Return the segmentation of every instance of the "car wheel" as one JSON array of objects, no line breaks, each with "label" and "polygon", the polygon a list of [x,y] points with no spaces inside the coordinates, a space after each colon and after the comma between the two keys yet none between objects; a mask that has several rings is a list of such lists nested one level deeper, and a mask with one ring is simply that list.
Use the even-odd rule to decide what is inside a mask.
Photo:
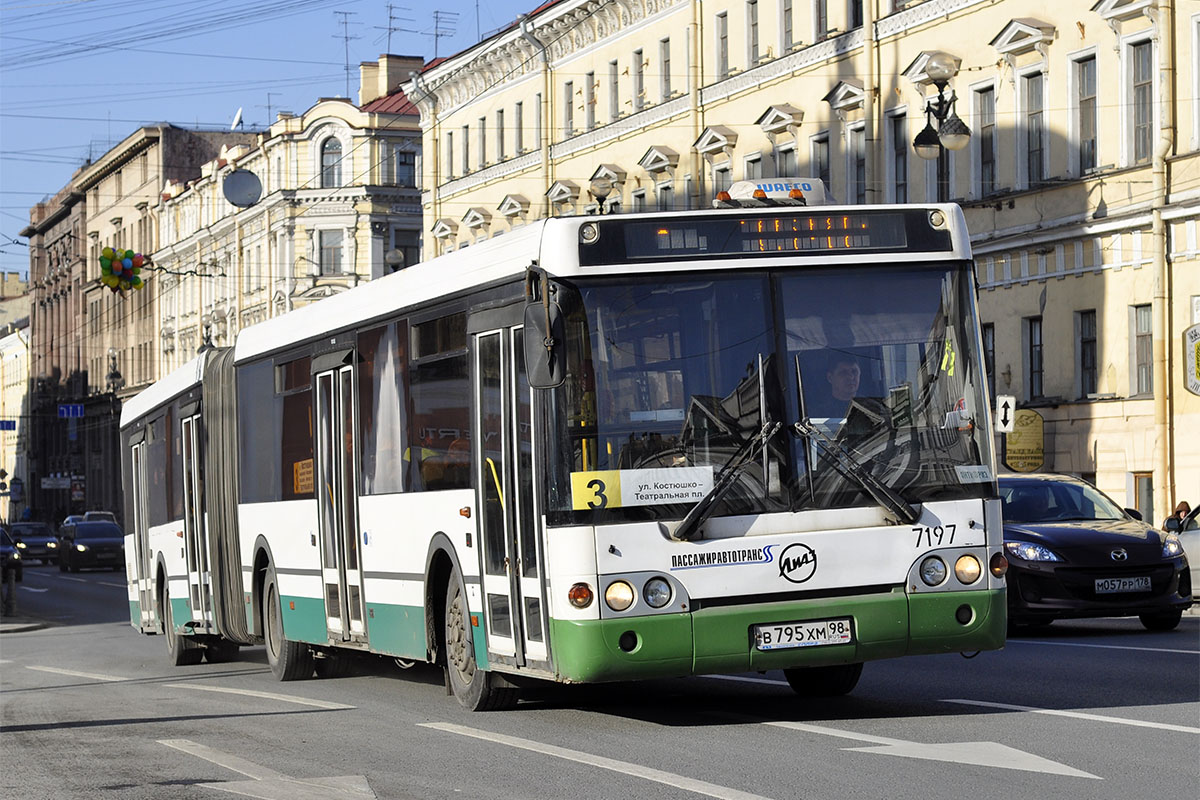
[{"label": "car wheel", "polygon": [[477,669],[471,639],[467,628],[469,616],[466,600],[458,570],[453,569],[447,586],[443,625],[443,632],[446,655],[446,669],[452,694],[464,708],[471,711],[502,710],[513,708],[519,700],[519,691],[515,688],[498,686],[492,673]]},{"label": "car wheel", "polygon": [[852,691],[858,683],[863,667],[862,663],[818,667],[783,669],[785,677],[795,693],[803,697],[832,697],[845,695]]},{"label": "car wheel", "polygon": [[184,666],[198,664],[202,660],[204,653],[199,644],[190,636],[183,636],[177,633],[173,617],[173,612],[168,588],[164,585],[163,590],[160,595],[159,617],[163,622],[167,647],[168,659],[174,666]]},{"label": "car wheel", "polygon": [[1170,611],[1139,615],[1139,619],[1146,629],[1154,631],[1169,631],[1174,629],[1179,625],[1182,615],[1182,610],[1175,609]]},{"label": "car wheel", "polygon": [[268,661],[274,675],[278,681],[291,681],[310,678],[314,671],[314,661],[312,653],[308,645],[287,640],[284,635],[282,623],[282,611],[275,571],[269,566],[263,589],[263,601],[262,617],[264,621],[264,636]]}]

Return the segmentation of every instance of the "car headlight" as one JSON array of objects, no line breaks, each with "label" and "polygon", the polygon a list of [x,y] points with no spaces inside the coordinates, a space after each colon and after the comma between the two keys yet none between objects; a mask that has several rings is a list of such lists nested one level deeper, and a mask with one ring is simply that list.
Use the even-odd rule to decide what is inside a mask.
[{"label": "car headlight", "polygon": [[87,552],[89,548],[83,544],[76,544],[75,549],[79,552]]},{"label": "car headlight", "polygon": [[22,550],[26,549],[27,545],[22,541],[23,542],[18,542],[16,543],[16,547],[21,550]]},{"label": "car headlight", "polygon": [[665,606],[670,602],[672,593],[670,584],[664,579],[660,577],[655,577],[647,581],[643,588],[643,596],[647,604],[653,608],[661,608]]},{"label": "car headlight", "polygon": [[1163,537],[1162,556],[1166,558],[1171,558],[1179,555],[1183,553],[1183,548],[1177,536],[1173,533]]},{"label": "car headlight", "polygon": [[56,549],[57,547],[57,543],[52,541],[47,543],[47,547],[50,549]]},{"label": "car headlight", "polygon": [[1005,542],[1005,548],[1009,554],[1025,561],[1035,561],[1058,562],[1063,561],[1060,557],[1048,549],[1040,545],[1026,542]]}]

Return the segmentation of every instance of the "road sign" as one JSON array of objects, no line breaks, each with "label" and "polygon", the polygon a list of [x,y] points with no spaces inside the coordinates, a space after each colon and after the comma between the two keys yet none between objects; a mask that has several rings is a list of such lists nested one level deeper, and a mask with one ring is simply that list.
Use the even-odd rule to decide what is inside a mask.
[{"label": "road sign", "polygon": [[60,404],[58,407],[58,418],[81,418],[85,417],[84,404]]},{"label": "road sign", "polygon": [[16,420],[0,420],[0,430],[16,430]]},{"label": "road sign", "polygon": [[1014,429],[1014,420],[1016,409],[1016,402],[1014,396],[1004,395],[999,395],[996,399],[996,409],[995,428],[996,432],[1005,433],[1011,433]]}]

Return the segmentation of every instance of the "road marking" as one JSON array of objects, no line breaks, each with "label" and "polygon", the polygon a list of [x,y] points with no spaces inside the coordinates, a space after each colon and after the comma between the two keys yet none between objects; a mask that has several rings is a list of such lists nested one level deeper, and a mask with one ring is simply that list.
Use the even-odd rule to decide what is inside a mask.
[{"label": "road marking", "polygon": [[100,674],[69,670],[54,667],[40,666],[27,666],[28,669],[32,670],[64,675],[74,677],[78,677],[107,682],[119,682],[129,680],[126,678]]},{"label": "road marking", "polygon": [[480,730],[450,723],[435,723],[421,723],[419,726],[475,738],[581,763],[640,778],[723,800],[767,800],[761,796],[655,769],[629,762],[622,761],[525,739]]},{"label": "road marking", "polygon": [[785,681],[781,681],[768,679],[729,675],[702,675],[697,677],[705,679],[722,680],[779,686],[789,686]]},{"label": "road marking", "polygon": [[189,684],[173,683],[164,685],[173,688],[233,694],[281,701],[331,710],[348,710],[357,708],[354,706],[306,698],[258,691],[198,684]]},{"label": "road marking", "polygon": [[1006,643],[1046,645],[1125,650],[1142,651],[1160,653],[1170,653],[1196,655],[1200,655],[1200,651],[1162,648],[1110,645],[1069,642],[1049,641],[1018,639],[1008,639]]},{"label": "road marking", "polygon": [[790,721],[770,721],[761,724],[771,726],[873,743],[875,747],[843,748],[849,751],[873,753],[896,756],[1053,774],[1101,780],[1098,776],[994,742],[956,742],[933,744],[918,743]]},{"label": "road marking", "polygon": [[1158,723],[1080,712],[1040,708],[1000,703],[962,699],[945,699],[941,702],[969,705],[1027,712],[1105,722],[1195,734],[1200,734],[1200,728],[1164,723]]},{"label": "road marking", "polygon": [[127,584],[120,584],[105,582],[99,582],[99,586],[100,585],[117,588],[121,588],[123,589],[128,588]]},{"label": "road marking", "polygon": [[41,588],[29,586],[23,584],[21,587],[23,591],[38,593],[43,593],[49,591],[49,587],[43,587]]},{"label": "road marking", "polygon": [[300,779],[285,775],[258,764],[189,740],[175,739],[171,740],[158,740],[160,744],[176,749],[249,777],[251,781],[214,782],[198,784],[203,787],[250,797],[271,800],[324,800],[331,798],[363,799],[376,797],[364,776],[347,776],[326,778]]},{"label": "road marking", "polygon": [[67,580],[67,581],[87,583],[90,581],[85,580],[87,579],[66,576],[62,576],[61,580]]}]

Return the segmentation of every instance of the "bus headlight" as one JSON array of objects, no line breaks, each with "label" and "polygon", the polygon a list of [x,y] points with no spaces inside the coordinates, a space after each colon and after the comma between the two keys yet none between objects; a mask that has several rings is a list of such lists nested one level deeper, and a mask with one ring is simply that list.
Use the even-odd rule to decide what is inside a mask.
[{"label": "bus headlight", "polygon": [[948,571],[945,563],[941,558],[934,556],[930,556],[923,560],[920,566],[920,576],[923,582],[932,587],[940,584],[945,581]]},{"label": "bus headlight", "polygon": [[966,554],[959,557],[956,561],[954,570],[957,578],[963,585],[970,585],[977,581],[981,574],[982,570],[981,564],[975,556]]},{"label": "bus headlight", "polygon": [[670,602],[672,593],[670,584],[664,579],[660,577],[654,577],[647,581],[643,588],[643,597],[649,606],[656,609],[664,607]]},{"label": "bus headlight", "polygon": [[620,612],[628,609],[633,603],[636,595],[631,585],[625,581],[619,580],[608,585],[605,591],[605,602],[612,610]]},{"label": "bus headlight", "polygon": [[581,582],[573,585],[568,592],[568,600],[572,606],[582,609],[588,607],[592,603],[593,595],[591,587],[586,583]]}]

